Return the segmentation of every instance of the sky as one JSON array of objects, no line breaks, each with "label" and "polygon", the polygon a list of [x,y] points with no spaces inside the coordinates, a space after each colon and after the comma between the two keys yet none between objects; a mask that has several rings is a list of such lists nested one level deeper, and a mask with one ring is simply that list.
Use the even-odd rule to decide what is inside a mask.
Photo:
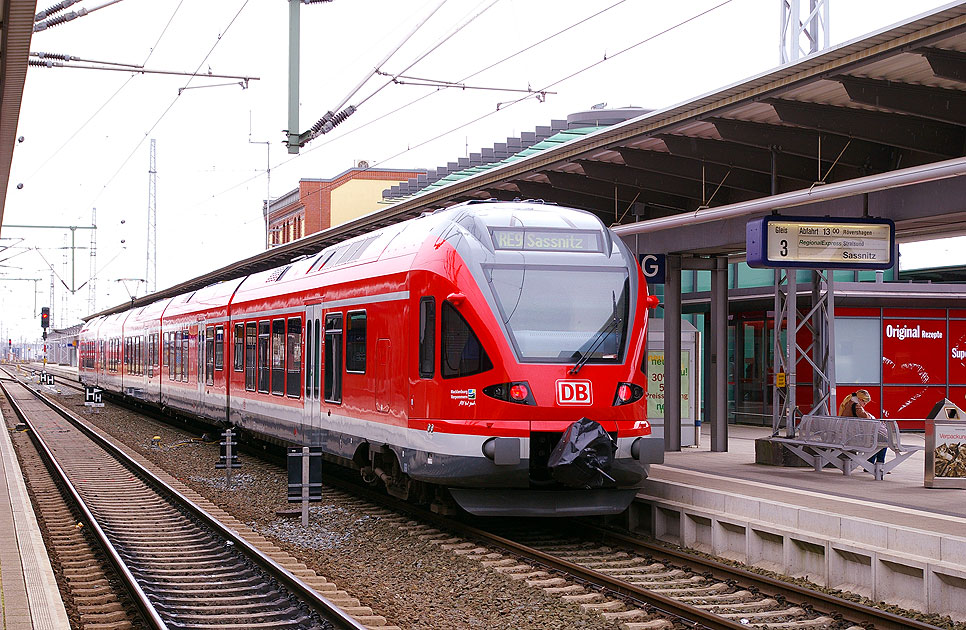
[{"label": "sky", "polygon": [[[345,101],[358,111],[335,130],[309,143],[294,157],[282,145],[288,125],[289,7],[284,0],[122,0],[85,16],[34,34],[30,51],[62,54],[200,76],[174,76],[65,68],[29,68],[24,94],[4,214],[0,258],[0,338],[35,339],[39,334],[39,308],[52,305],[54,327],[68,327],[90,312],[91,230],[16,228],[12,225],[90,226],[96,210],[95,312],[145,294],[150,141],[156,141],[157,289],[162,289],[263,251],[265,239],[262,203],[296,189],[300,178],[330,178],[362,161],[388,168],[432,168],[591,106],[664,108],[770,70],[779,65],[781,0],[474,0],[340,0],[301,6],[300,132]],[[931,0],[831,0],[830,42],[834,46],[947,4]],[[393,84],[380,74],[361,84],[377,67],[388,73],[504,90],[461,90]],[[550,91],[542,101],[512,90]],[[208,78],[207,73],[251,78],[243,88],[238,79]],[[70,9],[100,5],[86,0]],[[532,46],[569,26],[567,32]],[[384,65],[379,64],[406,40]]]}]

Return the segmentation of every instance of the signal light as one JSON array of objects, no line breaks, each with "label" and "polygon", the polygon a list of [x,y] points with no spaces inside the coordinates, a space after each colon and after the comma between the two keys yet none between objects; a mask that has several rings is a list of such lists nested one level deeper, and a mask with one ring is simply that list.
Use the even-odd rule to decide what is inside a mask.
[{"label": "signal light", "polygon": [[633,403],[641,399],[644,394],[644,390],[641,386],[631,383],[622,382],[618,384],[614,399],[613,406],[619,406]]},{"label": "signal light", "polygon": [[45,329],[49,327],[50,310],[49,307],[42,307],[41,316],[41,328]]},{"label": "signal light", "polygon": [[488,396],[498,400],[520,404],[535,406],[536,402],[529,388],[528,381],[497,384],[489,386],[483,389],[483,393]]}]

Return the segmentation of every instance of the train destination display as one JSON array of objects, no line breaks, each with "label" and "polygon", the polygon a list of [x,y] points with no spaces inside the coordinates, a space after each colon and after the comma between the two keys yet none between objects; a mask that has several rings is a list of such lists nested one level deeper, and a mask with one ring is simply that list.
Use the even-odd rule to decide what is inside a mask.
[{"label": "train destination display", "polygon": [[540,230],[521,228],[494,228],[492,234],[494,249],[501,250],[546,251],[575,252],[591,252],[598,253],[603,252],[597,232],[577,230]]},{"label": "train destination display", "polygon": [[787,217],[773,215],[748,222],[746,231],[747,263],[753,267],[793,267],[816,268],[884,269],[892,267],[895,248],[894,223],[886,219],[851,219]]}]

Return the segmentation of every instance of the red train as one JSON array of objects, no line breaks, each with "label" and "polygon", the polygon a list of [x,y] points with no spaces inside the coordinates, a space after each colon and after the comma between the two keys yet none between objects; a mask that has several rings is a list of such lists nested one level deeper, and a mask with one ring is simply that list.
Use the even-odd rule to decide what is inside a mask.
[{"label": "red train", "polygon": [[397,496],[433,501],[444,487],[468,512],[484,515],[576,515],[617,513],[626,507],[647,475],[647,464],[663,461],[663,440],[652,437],[646,414],[644,361],[647,307],[654,304],[632,252],[591,213],[541,203],[486,201],[461,204],[339,243],[291,264],[88,321],[79,335],[81,381],[148,403],[236,427],[281,444],[319,446],[326,458],[358,469],[372,484],[381,481]]}]

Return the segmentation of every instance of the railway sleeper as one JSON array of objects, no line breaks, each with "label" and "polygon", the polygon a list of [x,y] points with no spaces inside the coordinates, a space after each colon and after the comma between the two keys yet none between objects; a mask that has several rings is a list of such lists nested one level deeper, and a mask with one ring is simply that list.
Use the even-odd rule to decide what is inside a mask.
[{"label": "railway sleeper", "polygon": [[718,612],[714,614],[730,619],[747,619],[751,620],[772,619],[779,617],[788,617],[790,618],[806,616],[808,613],[803,609],[799,607],[793,607],[782,610],[732,613],[722,613]]}]

